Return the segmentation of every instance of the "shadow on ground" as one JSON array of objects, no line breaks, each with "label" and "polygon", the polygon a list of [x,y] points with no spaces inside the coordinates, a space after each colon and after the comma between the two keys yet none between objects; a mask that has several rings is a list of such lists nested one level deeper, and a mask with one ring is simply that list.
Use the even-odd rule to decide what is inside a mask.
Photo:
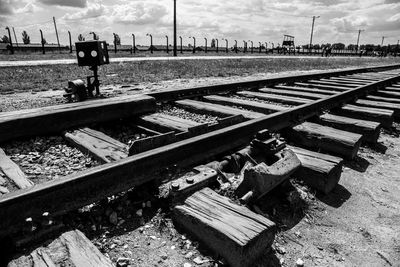
[{"label": "shadow on ground", "polygon": [[317,194],[317,198],[324,203],[332,207],[337,208],[341,207],[351,196],[351,194],[346,188],[339,184],[337,184],[335,188],[328,194],[319,193]]},{"label": "shadow on ground", "polygon": [[359,172],[365,172],[370,164],[370,162],[363,158],[359,156],[356,156],[353,160],[344,162],[344,166]]}]

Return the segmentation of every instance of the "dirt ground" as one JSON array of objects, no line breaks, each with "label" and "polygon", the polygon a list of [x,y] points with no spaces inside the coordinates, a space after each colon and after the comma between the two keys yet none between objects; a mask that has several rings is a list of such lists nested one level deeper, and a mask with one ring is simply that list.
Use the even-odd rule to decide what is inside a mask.
[{"label": "dirt ground", "polygon": [[[304,266],[400,266],[400,140],[399,135],[400,125],[396,124],[392,131],[382,133],[377,145],[373,147],[362,147],[356,159],[346,163],[339,183],[329,195],[314,194],[312,190],[300,185],[302,200],[302,209],[290,207],[290,203],[286,198],[287,191],[281,189],[277,190],[257,205],[278,225],[279,230],[271,251],[266,251],[256,266],[295,266],[299,258],[304,262]],[[172,222],[168,205],[150,195],[137,194],[133,192],[107,204],[97,210],[68,214],[74,219],[65,219],[68,227],[81,229],[94,243],[100,250],[121,266],[127,263],[132,266],[222,266],[223,262],[185,233],[175,228]],[[259,74],[243,77],[220,77],[176,80],[142,83],[130,86],[107,86],[102,90],[108,96],[149,92],[162,89],[190,87],[224,82],[272,77],[272,74]],[[5,111],[63,103],[62,90],[33,92],[8,95],[0,99],[0,107]],[[300,73],[295,71],[276,74],[274,76]],[[277,204],[271,207],[277,197]]]}]

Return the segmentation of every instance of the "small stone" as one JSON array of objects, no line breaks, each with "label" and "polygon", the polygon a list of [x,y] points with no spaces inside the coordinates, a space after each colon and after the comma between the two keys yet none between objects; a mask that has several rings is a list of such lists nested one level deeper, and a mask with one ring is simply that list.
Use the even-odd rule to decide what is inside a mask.
[{"label": "small stone", "polygon": [[176,246],[171,246],[171,248],[170,246],[171,250],[175,250]]},{"label": "small stone", "polygon": [[183,267],[192,267],[192,264],[188,263],[184,263]]},{"label": "small stone", "polygon": [[130,246],[127,244],[122,247],[125,249],[126,249]]},{"label": "small stone", "polygon": [[9,193],[9,191],[6,187],[0,186],[0,193],[5,194]]},{"label": "small stone", "polygon": [[147,201],[146,204],[147,207],[150,208],[151,208],[152,204],[151,205],[151,201]]},{"label": "small stone", "polygon": [[130,260],[129,258],[121,257],[117,259],[117,266],[122,267],[128,266],[130,264]]},{"label": "small stone", "polygon": [[161,259],[164,260],[168,259],[168,255],[166,253],[162,253],[161,255]]},{"label": "small stone", "polygon": [[111,213],[109,217],[109,222],[114,225],[117,225],[118,221],[118,216],[116,212],[115,211]]},{"label": "small stone", "polygon": [[184,257],[187,259],[189,259],[193,256],[193,252],[188,252]]},{"label": "small stone", "polygon": [[283,265],[285,261],[285,259],[284,258],[280,258],[280,260],[279,260],[281,265]]},{"label": "small stone", "polygon": [[97,229],[96,225],[93,224],[91,227],[92,232],[93,231],[96,231]]},{"label": "small stone", "polygon": [[157,239],[156,236],[149,236],[151,239],[156,240]]},{"label": "small stone", "polygon": [[182,240],[186,240],[187,239],[186,236],[182,235],[181,238]]},{"label": "small stone", "polygon": [[109,249],[114,249],[116,246],[116,244],[114,243],[110,245]]},{"label": "small stone", "polygon": [[117,226],[120,226],[126,222],[124,221],[126,220],[122,219],[118,221]]},{"label": "small stone", "polygon": [[204,263],[204,262],[199,255],[198,257],[194,258],[193,261],[194,262],[198,265],[200,265]]},{"label": "small stone", "polygon": [[279,254],[283,254],[282,255],[286,253],[286,251],[284,247],[277,246],[276,249],[276,250]]},{"label": "small stone", "polygon": [[296,262],[296,266],[300,267],[304,266],[304,261],[302,259],[298,258]]},{"label": "small stone", "polygon": [[142,217],[143,213],[143,211],[144,210],[140,209],[136,211],[136,215],[140,217]]},{"label": "small stone", "polygon": [[142,204],[142,208],[145,208],[146,207],[146,203],[144,201]]}]

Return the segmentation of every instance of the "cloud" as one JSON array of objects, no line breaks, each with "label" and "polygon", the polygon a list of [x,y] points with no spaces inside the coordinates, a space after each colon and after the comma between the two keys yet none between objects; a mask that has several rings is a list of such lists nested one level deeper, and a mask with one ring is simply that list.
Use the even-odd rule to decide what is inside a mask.
[{"label": "cloud", "polygon": [[93,3],[95,4],[90,4],[87,8],[81,11],[73,13],[72,14],[68,13],[62,17],[62,19],[67,20],[81,20],[99,17],[103,15],[107,12],[107,10],[105,6],[101,4]]},{"label": "cloud", "polygon": [[167,10],[165,6],[153,2],[149,2],[131,2],[128,4],[114,5],[112,14],[110,15],[113,17],[113,21],[117,23],[130,24],[142,25],[149,24],[156,24],[161,21],[163,17],[167,14]]},{"label": "cloud", "polygon": [[12,5],[13,5],[13,1],[9,0],[0,0],[0,15],[9,15],[13,14],[13,10]]},{"label": "cloud", "polygon": [[44,9],[36,5],[34,0],[31,0],[24,6],[23,7],[16,10],[15,9],[15,13],[20,14],[29,13],[33,13],[38,12],[43,10]]},{"label": "cloud", "polygon": [[64,6],[68,7],[72,7],[83,8],[87,6],[87,0],[39,0],[37,1],[45,5]]}]

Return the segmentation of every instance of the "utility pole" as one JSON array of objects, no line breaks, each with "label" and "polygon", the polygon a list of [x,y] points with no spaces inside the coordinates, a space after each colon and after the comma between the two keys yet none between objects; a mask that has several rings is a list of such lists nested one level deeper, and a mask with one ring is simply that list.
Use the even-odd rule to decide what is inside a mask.
[{"label": "utility pole", "polygon": [[19,47],[18,43],[17,38],[14,27],[12,27],[13,32],[14,34],[16,46]]},{"label": "utility pole", "polygon": [[382,47],[384,42],[385,37],[386,36],[382,36],[382,40],[381,45]]},{"label": "utility pole", "polygon": [[59,48],[60,53],[61,51],[61,49],[59,39],[57,27],[55,18],[53,15],[53,20],[56,34],[58,46]]},{"label": "utility pole", "polygon": [[207,53],[207,38],[203,38],[205,39],[205,53]]},{"label": "utility pole", "polygon": [[135,39],[135,34],[132,34],[133,42],[133,52],[135,55],[136,51],[136,45],[135,42],[136,44]]},{"label": "utility pole", "polygon": [[173,46],[174,44],[173,50],[174,48],[173,56],[176,57],[177,55],[177,30],[176,13],[176,0],[174,0],[174,42]]},{"label": "utility pole", "polygon": [[42,49],[42,53],[45,54],[45,50],[43,36],[42,30],[40,28],[41,41]]},{"label": "utility pole", "polygon": [[190,37],[188,38],[193,38],[193,43],[194,41],[193,46],[193,55],[195,53],[196,47],[196,41],[195,37]]},{"label": "utility pole", "polygon": [[396,50],[396,51],[395,55],[396,57],[399,52],[399,44],[400,40],[398,40]]},{"label": "utility pole", "polygon": [[181,55],[183,52],[182,39],[181,35],[180,37],[179,35],[180,41],[180,51]]},{"label": "utility pole", "polygon": [[150,37],[150,49],[152,55],[153,53],[153,38],[151,34],[148,33],[145,35]]},{"label": "utility pole", "polygon": [[238,53],[237,40],[233,40],[235,41],[235,53]]},{"label": "utility pole", "polygon": [[169,55],[169,46],[168,48],[169,42],[167,34],[165,37],[166,37],[166,51]]},{"label": "utility pole", "polygon": [[312,21],[311,34],[310,39],[310,43],[309,48],[311,53],[312,40],[313,38],[313,33],[314,29],[315,19],[321,17],[319,16],[313,16],[312,19],[313,19]]},{"label": "utility pole", "polygon": [[358,31],[358,35],[356,48],[356,52],[358,52],[359,48],[359,41],[361,32],[365,30],[363,30],[359,29]]},{"label": "utility pole", "polygon": [[71,35],[70,31],[68,31],[69,39],[70,49],[70,53],[72,53],[73,52],[72,47],[72,42]]},{"label": "utility pole", "polygon": [[14,54],[14,50],[11,37],[11,33],[9,28],[7,25],[6,29],[8,32],[9,37],[10,47],[11,54]]},{"label": "utility pole", "polygon": [[113,33],[114,39],[113,44],[114,42],[114,53],[117,53],[117,34],[115,33]]}]

